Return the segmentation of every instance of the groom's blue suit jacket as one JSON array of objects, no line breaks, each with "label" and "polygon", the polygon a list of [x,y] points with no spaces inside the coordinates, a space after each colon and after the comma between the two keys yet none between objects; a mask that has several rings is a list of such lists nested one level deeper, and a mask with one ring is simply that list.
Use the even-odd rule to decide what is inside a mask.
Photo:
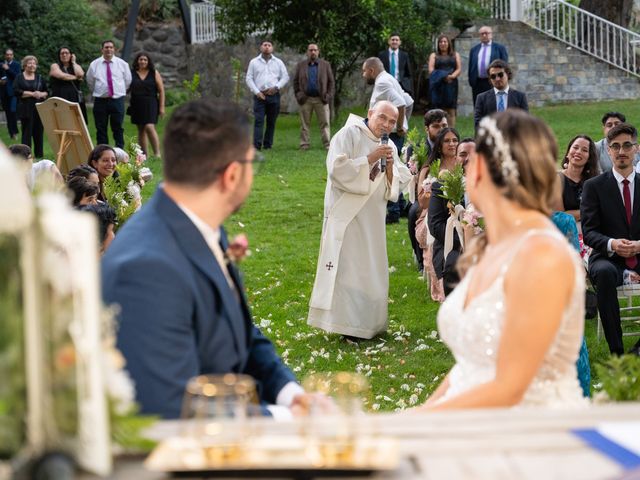
[{"label": "groom's blue suit jacket", "polygon": [[[135,382],[136,397],[144,413],[151,413],[174,419],[180,415],[185,386],[189,378],[200,374],[233,372],[251,375],[257,381],[261,402],[275,403],[276,396],[285,384],[296,379],[277,355],[271,342],[253,325],[241,281],[235,267],[228,268],[240,295],[240,300],[230,287],[215,257],[197,228],[178,206],[159,188],[152,198],[119,232],[103,258],[102,267],[103,298],[106,304],[118,304],[120,308],[117,344],[127,362],[126,368]],[[221,230],[221,245],[224,251],[227,245],[226,234]]]}]

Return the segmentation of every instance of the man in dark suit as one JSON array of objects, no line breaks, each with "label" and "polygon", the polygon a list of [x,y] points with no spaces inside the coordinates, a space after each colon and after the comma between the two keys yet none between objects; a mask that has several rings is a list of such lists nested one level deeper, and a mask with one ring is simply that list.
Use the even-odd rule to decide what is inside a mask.
[{"label": "man in dark suit", "polygon": [[495,60],[501,59],[508,63],[508,54],[506,49],[503,45],[492,41],[492,28],[487,26],[483,26],[479,29],[480,43],[471,48],[469,57],[468,72],[468,77],[469,83],[472,88],[473,101],[475,106],[477,95],[491,89],[491,85],[489,79],[488,66]]},{"label": "man in dark suit", "polygon": [[395,78],[400,84],[403,90],[413,96],[413,86],[412,73],[408,54],[399,48],[401,44],[401,40],[399,34],[393,32],[389,37],[388,42],[389,48],[378,53],[378,57],[382,62],[385,70]]},{"label": "man in dark suit", "polygon": [[16,140],[18,135],[17,114],[16,116],[17,106],[17,98],[14,92],[13,85],[15,79],[21,72],[21,67],[19,62],[15,60],[13,49],[6,49],[4,61],[0,65],[0,100],[6,117],[8,130],[11,140]]},{"label": "man in dark suit", "polygon": [[528,112],[528,102],[525,94],[509,87],[509,82],[512,78],[512,71],[507,63],[501,60],[494,60],[489,67],[489,77],[493,88],[479,95],[475,101],[474,118],[475,126],[476,130],[481,119],[497,111],[503,111],[509,108],[519,108]]},{"label": "man in dark suit", "polygon": [[[596,289],[598,308],[604,331],[611,353],[619,355],[624,353],[623,340],[616,287],[623,284],[623,271],[640,272],[639,258],[640,248],[640,175],[634,172],[633,160],[637,150],[637,129],[631,125],[623,123],[612,128],[607,135],[608,149],[613,165],[612,170],[586,181],[583,188],[581,203],[581,217],[584,242],[593,249],[589,259],[589,274]],[[640,340],[630,351],[640,356]]]},{"label": "man in dark suit", "polygon": [[239,209],[250,192],[255,154],[251,141],[249,118],[235,104],[198,100],[182,105],[174,112],[165,129],[163,156],[164,182],[145,206],[119,232],[103,259],[102,277],[104,302],[108,304],[118,304],[120,309],[117,343],[126,360],[126,367],[135,382],[137,399],[143,412],[169,418],[179,417],[185,386],[190,378],[202,374],[243,373],[254,377],[262,404],[276,404],[287,408],[308,401],[291,372],[278,357],[272,344],[253,324],[238,271],[225,257],[228,245],[222,224],[227,217]]}]

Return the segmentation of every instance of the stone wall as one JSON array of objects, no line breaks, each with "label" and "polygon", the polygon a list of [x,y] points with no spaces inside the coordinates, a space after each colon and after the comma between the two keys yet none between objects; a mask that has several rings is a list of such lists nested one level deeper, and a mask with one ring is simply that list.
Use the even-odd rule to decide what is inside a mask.
[{"label": "stone wall", "polygon": [[456,39],[456,49],[462,57],[463,71],[460,77],[459,101],[458,112],[461,116],[473,113],[471,90],[467,82],[468,55],[471,47],[478,42],[477,29],[482,25],[487,24],[493,27],[495,41],[507,46],[511,66],[514,71],[514,78],[510,83],[515,89],[526,92],[530,106],[540,106],[545,104],[574,101],[591,101],[621,99],[634,99],[640,97],[640,82],[637,78],[538,32],[523,23],[491,20],[486,23],[480,23],[467,30]]},{"label": "stone wall", "polygon": [[[147,23],[140,29],[136,31],[132,48],[130,63],[138,52],[143,51],[147,52],[162,75],[164,83],[169,87],[179,85],[188,75],[187,45],[184,34],[184,30],[180,22],[159,24]],[[121,41],[124,37],[124,31],[116,31],[115,36]]]}]

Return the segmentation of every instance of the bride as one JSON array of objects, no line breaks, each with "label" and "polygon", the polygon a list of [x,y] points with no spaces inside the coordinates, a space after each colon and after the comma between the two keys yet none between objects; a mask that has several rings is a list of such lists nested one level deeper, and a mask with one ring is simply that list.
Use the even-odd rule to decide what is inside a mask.
[{"label": "bride", "polygon": [[584,404],[575,365],[583,335],[584,309],[584,272],[578,257],[548,218],[557,179],[556,167],[557,145],[551,131],[542,121],[519,110],[509,110],[481,120],[477,135],[476,156],[469,160],[466,170],[466,185],[470,200],[484,215],[487,232],[471,245],[458,263],[465,277],[442,305],[438,314],[438,325],[441,337],[453,352],[456,362],[444,380],[420,409],[427,410],[524,405],[560,407]]}]

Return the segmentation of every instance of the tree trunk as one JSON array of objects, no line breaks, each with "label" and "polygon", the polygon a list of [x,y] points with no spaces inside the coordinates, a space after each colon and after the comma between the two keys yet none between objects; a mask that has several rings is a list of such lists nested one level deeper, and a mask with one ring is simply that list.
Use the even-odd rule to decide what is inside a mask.
[{"label": "tree trunk", "polygon": [[579,7],[625,28],[628,28],[631,17],[633,4],[633,0],[580,0]]}]

